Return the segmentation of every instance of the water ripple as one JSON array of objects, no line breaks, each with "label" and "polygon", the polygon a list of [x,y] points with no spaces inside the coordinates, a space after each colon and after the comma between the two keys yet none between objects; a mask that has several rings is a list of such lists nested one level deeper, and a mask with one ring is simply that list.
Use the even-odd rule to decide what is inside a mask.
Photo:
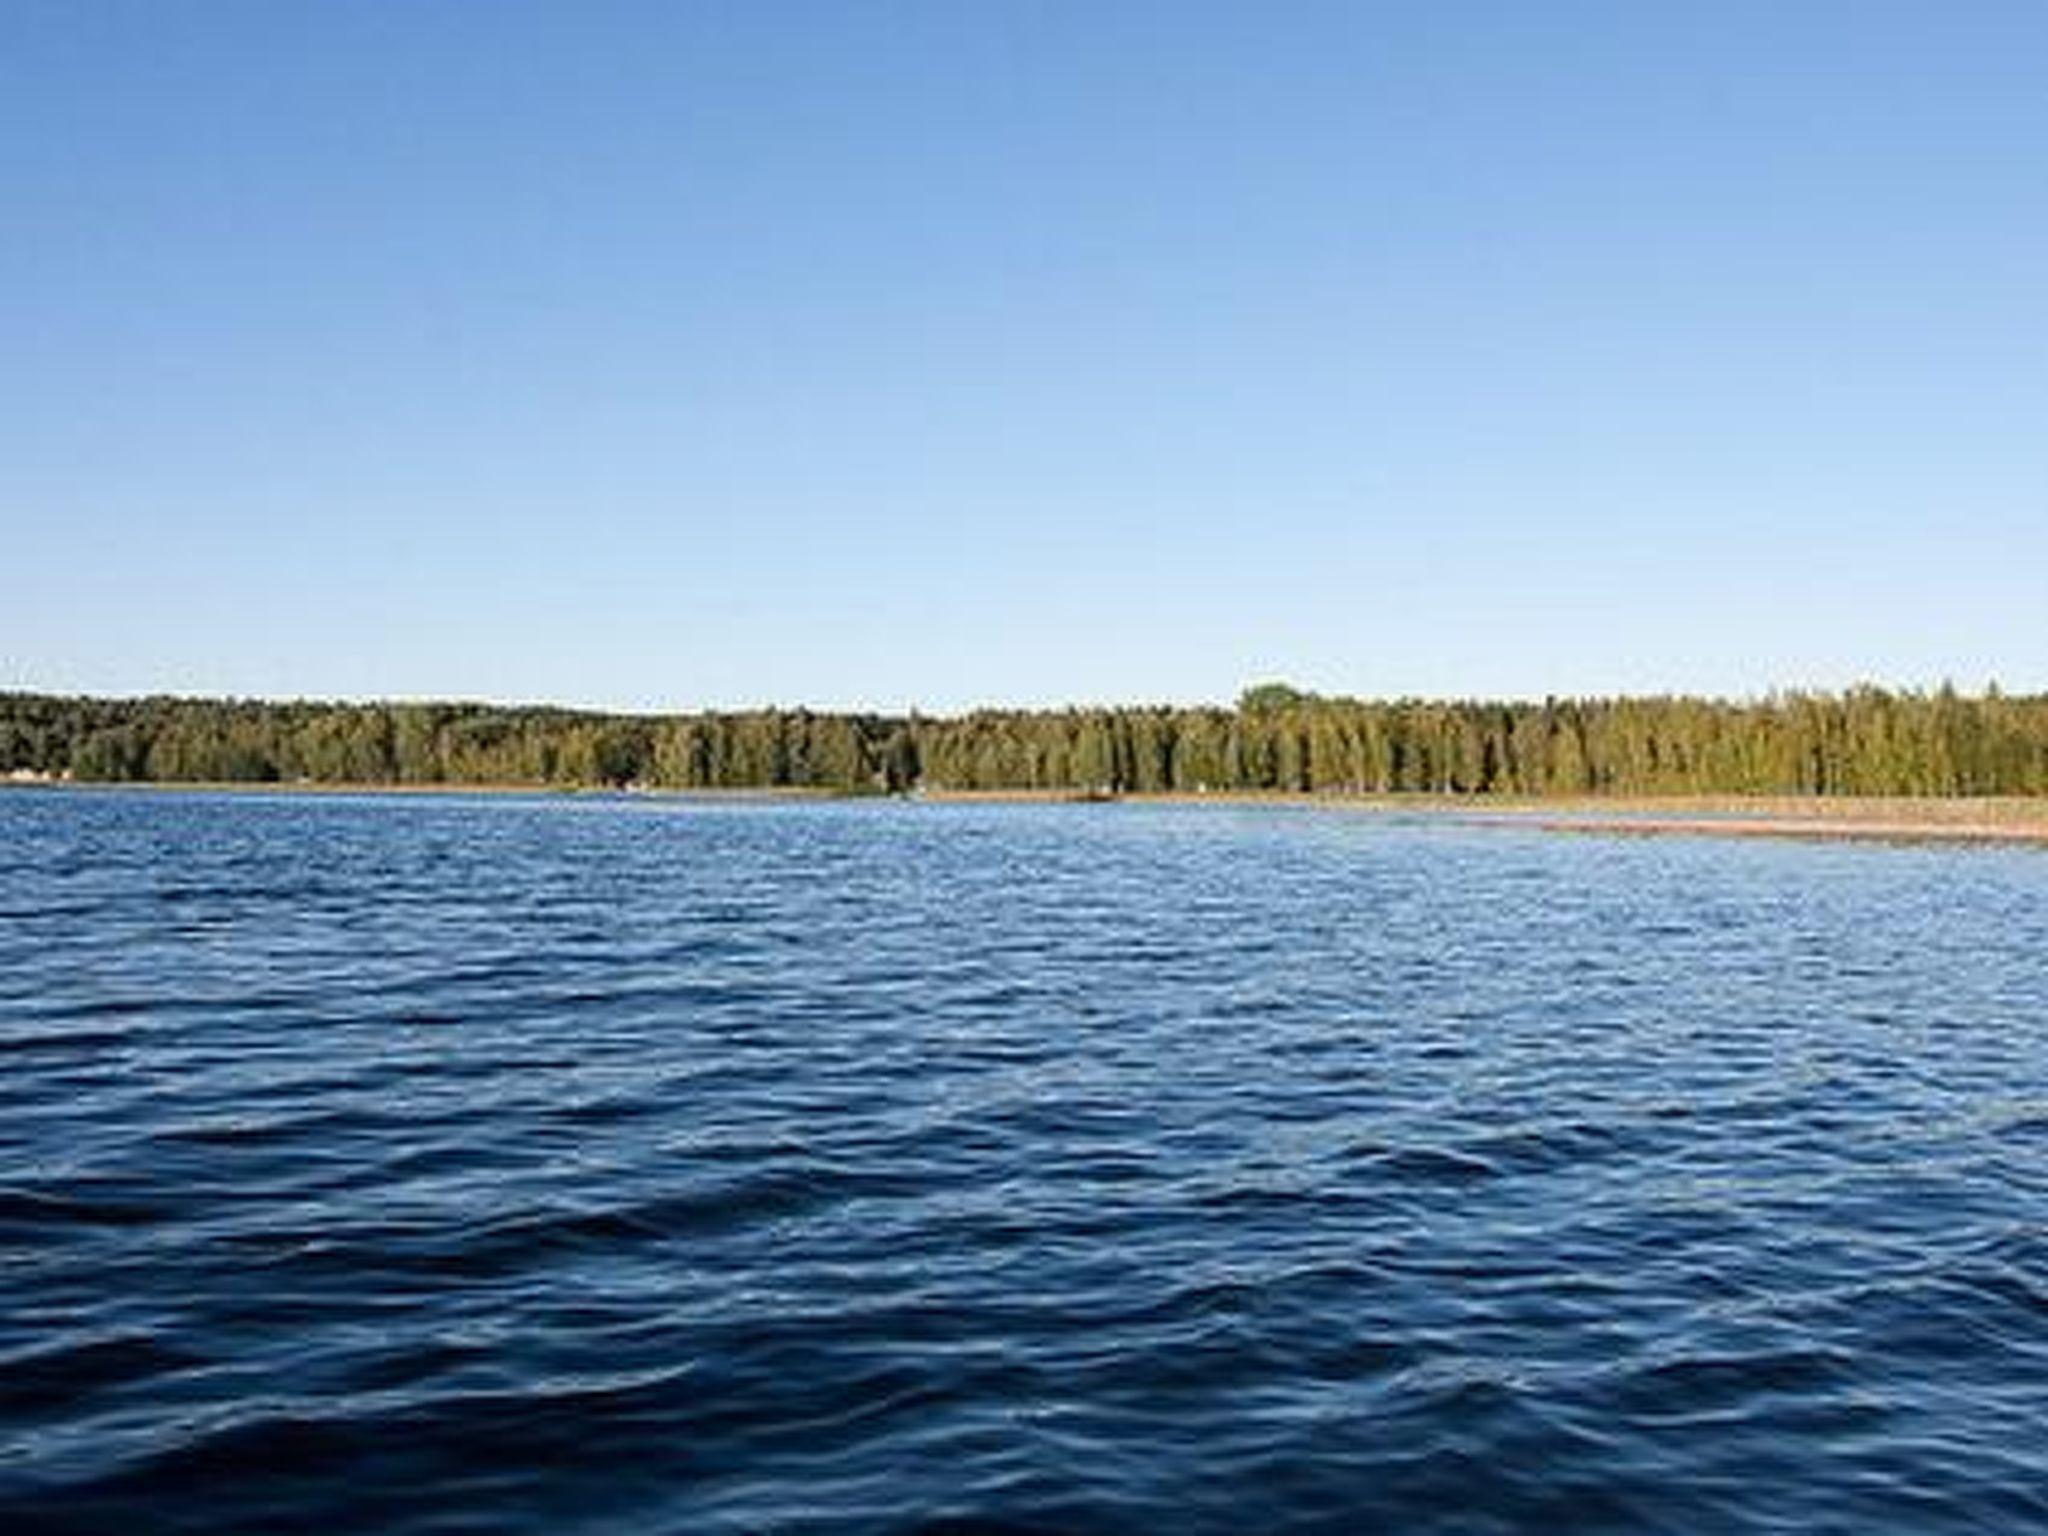
[{"label": "water ripple", "polygon": [[706,804],[615,799],[263,797],[113,793],[0,798],[0,1514],[11,1531],[280,1531],[1987,1531],[2048,1530],[2048,1087],[2040,1032],[2048,863],[2026,850],[1602,841],[1298,811]]}]

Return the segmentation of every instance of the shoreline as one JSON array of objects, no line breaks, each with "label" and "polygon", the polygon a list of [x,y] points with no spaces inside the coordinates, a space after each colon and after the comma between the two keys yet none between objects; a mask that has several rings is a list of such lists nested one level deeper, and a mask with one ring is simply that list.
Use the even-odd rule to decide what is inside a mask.
[{"label": "shoreline", "polygon": [[[1654,796],[1470,796],[1414,792],[1353,794],[1262,791],[1092,793],[1074,790],[975,790],[925,789],[906,796],[913,803],[937,805],[1066,805],[1117,804],[1311,809],[1444,818],[1472,825],[1586,835],[1760,837],[1811,840],[2048,844],[2048,798],[1968,797],[1720,795]],[[168,793],[401,797],[480,796],[586,797],[764,803],[889,798],[877,793],[802,786],[688,789],[487,783],[226,782],[25,780],[0,778],[0,790],[97,793],[143,790]]]}]

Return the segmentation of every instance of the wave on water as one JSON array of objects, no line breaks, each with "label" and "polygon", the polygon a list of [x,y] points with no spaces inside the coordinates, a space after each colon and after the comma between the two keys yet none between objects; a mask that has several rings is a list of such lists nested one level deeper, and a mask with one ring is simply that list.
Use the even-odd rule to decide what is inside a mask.
[{"label": "wave on water", "polygon": [[1172,807],[772,804],[690,807],[113,793],[0,797],[0,1523],[11,1531],[1437,1531],[1936,1532],[2048,1530],[2048,1209],[2039,1010],[2048,874],[2023,850],[1607,841],[1331,815]]}]

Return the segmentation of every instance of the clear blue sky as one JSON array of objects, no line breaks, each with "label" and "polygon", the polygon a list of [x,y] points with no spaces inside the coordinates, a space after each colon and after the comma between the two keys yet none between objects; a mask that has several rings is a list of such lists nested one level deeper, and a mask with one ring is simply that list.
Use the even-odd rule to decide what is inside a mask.
[{"label": "clear blue sky", "polygon": [[1345,693],[1518,694],[1887,682],[2048,686],[2048,4],[2019,3],[1179,4],[168,3],[8,0],[0,26],[0,687],[335,696],[452,695],[652,707],[1221,699],[1266,676]]}]

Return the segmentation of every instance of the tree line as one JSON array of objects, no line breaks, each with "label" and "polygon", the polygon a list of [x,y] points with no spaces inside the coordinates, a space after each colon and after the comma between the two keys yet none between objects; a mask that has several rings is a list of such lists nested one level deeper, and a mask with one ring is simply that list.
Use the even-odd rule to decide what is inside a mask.
[{"label": "tree line", "polygon": [[1504,701],[1370,700],[1323,696],[1272,683],[1246,690],[1234,707],[1143,706],[1045,711],[984,710],[943,718],[770,709],[673,715],[633,715],[474,703],[317,703],[169,698],[113,699],[0,692],[0,773],[101,781],[441,784],[900,792],[908,789],[1198,793],[1247,791],[1483,795],[1827,794],[1878,795],[2048,794],[2048,697],[1859,688],[1736,701],[1680,696]]}]

